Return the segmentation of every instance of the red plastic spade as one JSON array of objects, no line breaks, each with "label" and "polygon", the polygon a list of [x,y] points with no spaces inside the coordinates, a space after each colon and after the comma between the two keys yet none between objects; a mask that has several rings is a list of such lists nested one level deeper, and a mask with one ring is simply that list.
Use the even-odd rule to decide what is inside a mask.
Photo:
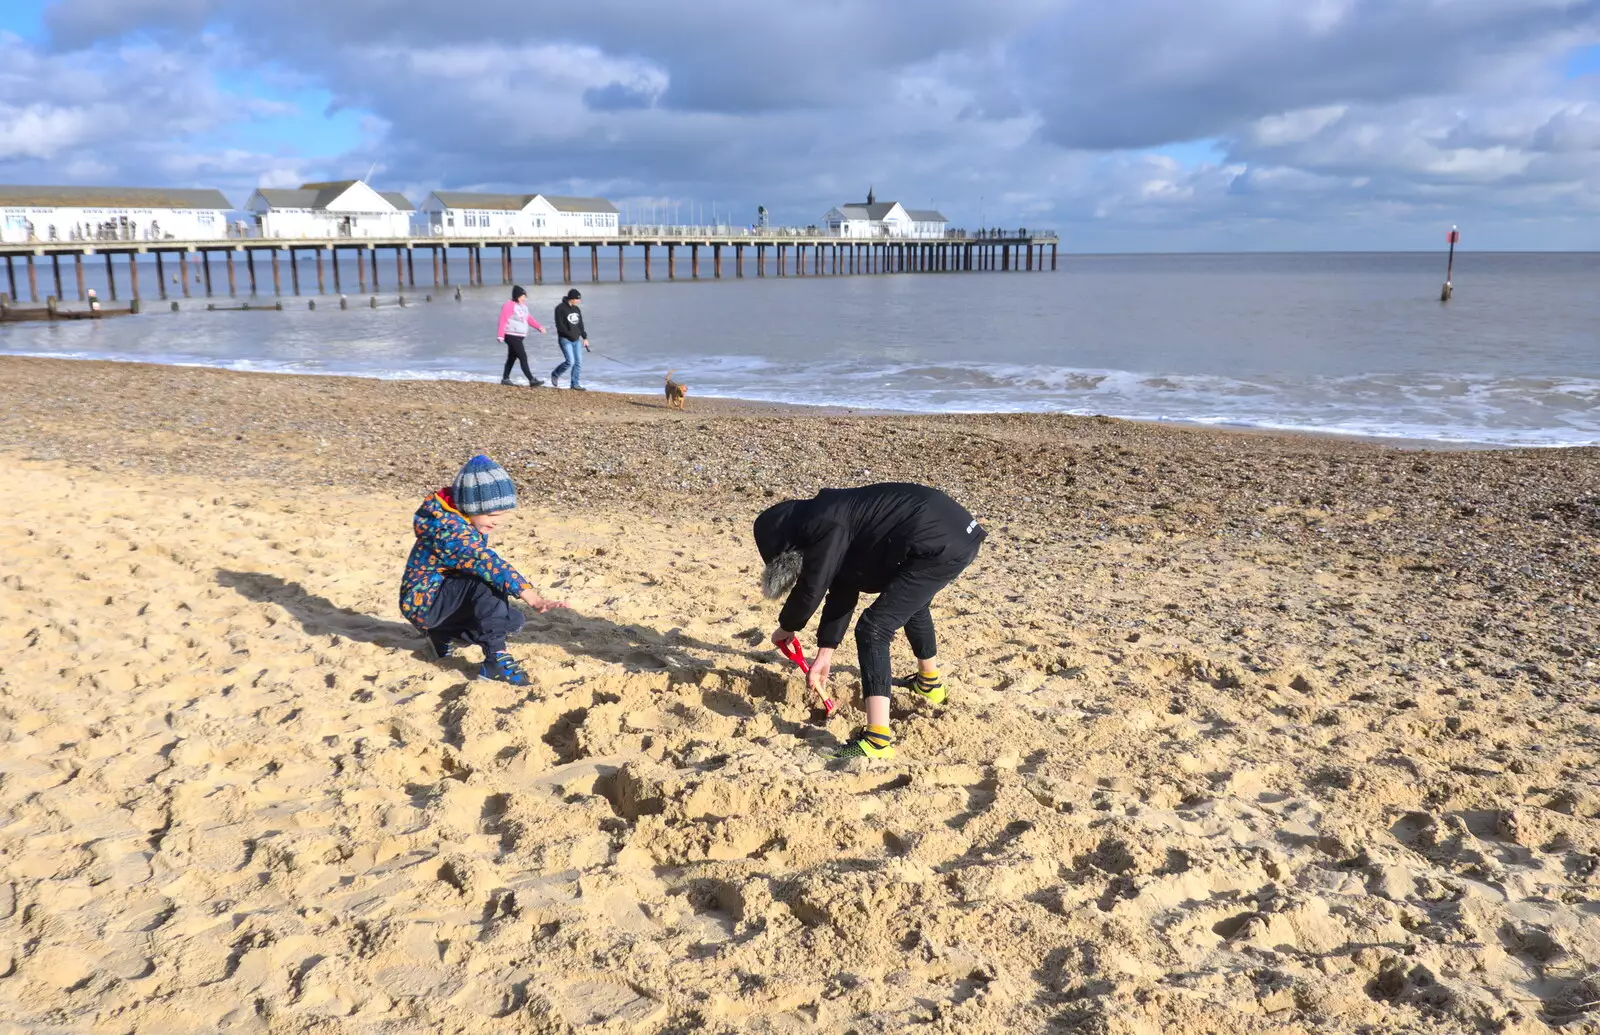
[{"label": "red plastic spade", "polygon": [[[803,674],[809,675],[810,667],[805,657],[805,652],[797,637],[785,642],[781,647],[782,653],[799,667]],[[826,718],[831,718],[836,710],[836,704],[832,699],[822,695],[820,688],[817,693],[822,697],[822,703]]]}]

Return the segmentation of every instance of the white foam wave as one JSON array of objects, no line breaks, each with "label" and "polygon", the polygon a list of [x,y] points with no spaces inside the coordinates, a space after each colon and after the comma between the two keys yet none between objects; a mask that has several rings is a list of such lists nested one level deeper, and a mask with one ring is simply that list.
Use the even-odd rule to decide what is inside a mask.
[{"label": "white foam wave", "polygon": [[[1426,373],[1294,378],[1138,371],[1006,364],[941,364],[856,361],[824,366],[741,355],[709,355],[673,362],[689,375],[693,396],[814,404],[879,411],[955,413],[1054,412],[1157,421],[1473,445],[1530,446],[1600,446],[1600,379],[1568,376],[1508,376]],[[387,365],[384,349],[353,357],[348,351],[338,360],[220,358],[181,352],[143,353],[78,350],[10,350],[11,354],[50,358],[130,361],[260,372],[414,380],[498,381],[493,371],[463,369],[449,362],[457,356],[441,355],[439,364]],[[585,381],[592,387],[626,392],[657,393],[666,364],[657,359],[600,353],[585,361]]]}]

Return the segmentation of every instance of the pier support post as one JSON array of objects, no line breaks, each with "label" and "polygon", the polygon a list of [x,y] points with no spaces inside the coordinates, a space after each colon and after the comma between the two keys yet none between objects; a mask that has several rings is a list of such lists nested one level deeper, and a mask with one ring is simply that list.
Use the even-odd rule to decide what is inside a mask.
[{"label": "pier support post", "polygon": [[230,248],[225,253],[225,262],[229,294],[230,298],[236,297],[236,273],[234,255],[236,248]]},{"label": "pier support post", "polygon": [[414,289],[415,285],[414,256],[414,247],[409,243],[405,248],[406,280],[407,286]]},{"label": "pier support post", "polygon": [[[187,298],[191,297],[189,271],[188,254],[185,250],[179,252],[180,277],[183,297]],[[254,288],[254,276],[252,267],[252,291]]]},{"label": "pier support post", "polygon": [[30,252],[26,257],[27,272],[29,286],[30,302],[38,303],[37,273],[34,255]]},{"label": "pier support post", "polygon": [[6,258],[7,277],[9,289],[9,299],[17,299],[16,278],[14,264],[14,257],[8,254]]},{"label": "pier support post", "polygon": [[448,245],[441,245],[438,251],[442,261],[443,273],[443,285],[448,286],[450,282],[449,278],[448,255]]},{"label": "pier support post", "polygon": [[[397,245],[395,249],[396,269],[396,289],[403,288],[406,284],[406,274],[405,259],[410,254],[408,250]],[[510,257],[508,245],[507,250],[506,264],[509,276]]]},{"label": "pier support post", "polygon": [[757,277],[765,277],[765,246],[761,244],[755,245],[756,255],[756,273]]},{"label": "pier support post", "polygon": [[600,276],[599,271],[598,248],[598,244],[591,244],[591,278],[593,282],[599,282]]},{"label": "pier support post", "polygon": [[367,266],[364,257],[359,249],[355,249],[359,288],[360,294],[364,295],[368,295],[367,272]]},{"label": "pier support post", "polygon": [[343,294],[342,287],[338,247],[330,245],[328,249],[329,253],[330,262],[332,269],[334,288],[334,294]]},{"label": "pier support post", "polygon": [[536,244],[532,246],[533,255],[534,284],[539,285],[543,283],[542,262],[542,247]]},{"label": "pier support post", "polygon": [[109,296],[112,301],[117,300],[117,293],[113,267],[112,262],[112,256],[110,252],[106,252],[104,255]]},{"label": "pier support post", "polygon": [[275,297],[281,297],[281,271],[279,255],[279,249],[273,248],[271,255],[271,260],[273,280],[273,284]]},{"label": "pier support post", "polygon": [[[80,302],[86,300],[86,288],[83,261],[84,257],[82,253],[78,253],[75,257],[75,268],[78,296]],[[64,297],[58,280],[57,289],[57,298]]]},{"label": "pier support post", "polygon": [[644,279],[649,282],[652,278],[651,261],[651,246],[648,244],[643,244]]},{"label": "pier support post", "polygon": [[698,244],[694,244],[690,246],[691,250],[691,271],[692,279],[699,279]]},{"label": "pier support post", "polygon": [[298,271],[297,251],[291,247],[288,252],[292,291],[297,298],[301,293]]},{"label": "pier support post", "polygon": [[563,282],[570,285],[572,276],[571,265],[571,245],[562,245],[563,267]]},{"label": "pier support post", "polygon": [[59,300],[64,300],[64,296],[59,259],[59,253],[52,253],[51,256],[55,289],[55,297]]},{"label": "pier support post", "polygon": [[1001,245],[1001,271],[1010,271],[1010,265],[1011,249],[1009,245]]},{"label": "pier support post", "polygon": [[713,274],[715,279],[721,279],[722,273],[721,244],[713,244]]},{"label": "pier support post", "polygon": [[130,252],[128,255],[129,260],[128,269],[129,267],[130,288],[132,295],[132,299],[136,304],[140,299],[140,295],[137,260],[137,252]]},{"label": "pier support post", "polygon": [[676,245],[670,243],[666,245],[668,257],[668,269],[669,281],[675,280],[675,249]]},{"label": "pier support post", "polygon": [[511,250],[510,245],[503,245],[501,248],[501,262],[502,284],[509,284],[512,279]]},{"label": "pier support post", "polygon": [[159,250],[155,251],[156,266],[160,298],[165,301],[168,296],[167,292],[166,279],[164,273],[163,253]]},{"label": "pier support post", "polygon": [[328,249],[319,247],[316,251],[316,259],[317,287],[319,295],[325,295],[324,252]]},{"label": "pier support post", "polygon": [[257,295],[257,280],[254,262],[254,250],[246,250],[246,259],[247,271],[249,282],[250,295],[253,297]]},{"label": "pier support post", "polygon": [[782,277],[786,276],[786,261],[785,246],[779,242],[776,247],[777,276]]},{"label": "pier support post", "polygon": [[798,278],[805,276],[805,245],[797,243],[795,247],[794,260],[795,274]]},{"label": "pier support post", "polygon": [[1026,247],[1027,254],[1026,259],[1026,270],[1031,272],[1034,268],[1034,248],[1030,241]]},{"label": "pier support post", "polygon": [[618,281],[621,282],[625,280],[625,265],[624,267],[625,247],[620,241],[617,245],[618,271]]},{"label": "pier support post", "polygon": [[734,244],[735,258],[735,279],[741,279],[744,277],[743,244]]},{"label": "pier support post", "polygon": [[375,245],[368,245],[368,260],[371,268],[372,282],[372,289],[375,291],[379,289],[380,283],[378,262]]},{"label": "pier support post", "polygon": [[1057,266],[1057,253],[1058,245],[1054,243],[1050,244],[1051,254],[1051,270],[1056,272]]},{"label": "pier support post", "polygon": [[198,253],[197,261],[202,265],[201,274],[206,296],[212,298],[213,290],[210,263],[209,265],[210,252],[203,249]]}]

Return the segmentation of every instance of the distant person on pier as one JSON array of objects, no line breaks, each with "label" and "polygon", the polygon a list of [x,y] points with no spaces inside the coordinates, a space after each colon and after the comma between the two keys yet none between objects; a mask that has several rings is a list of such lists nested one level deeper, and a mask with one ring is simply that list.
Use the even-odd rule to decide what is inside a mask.
[{"label": "distant person on pier", "polygon": [[590,349],[579,305],[582,295],[576,288],[568,290],[562,302],[555,308],[555,324],[557,328],[559,344],[564,358],[562,363],[551,373],[551,386],[559,388],[559,377],[571,369],[570,388],[574,390],[585,390],[581,384],[581,369],[582,353]]},{"label": "distant person on pier", "polygon": [[513,286],[510,299],[502,307],[499,318],[497,337],[508,349],[501,384],[512,385],[511,375],[514,365],[519,363],[530,387],[542,386],[544,382],[531,374],[524,343],[530,326],[543,335],[546,329],[531,319],[525,300],[527,295],[521,286]]}]

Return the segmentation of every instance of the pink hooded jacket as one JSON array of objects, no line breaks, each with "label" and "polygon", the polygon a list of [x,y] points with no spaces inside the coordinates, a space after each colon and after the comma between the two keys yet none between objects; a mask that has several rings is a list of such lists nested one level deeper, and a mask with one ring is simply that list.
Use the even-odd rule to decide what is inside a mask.
[{"label": "pink hooded jacket", "polygon": [[525,303],[507,300],[504,304],[500,313],[497,336],[502,342],[508,333],[514,336],[525,337],[530,326],[543,334],[544,328],[532,319]]}]

